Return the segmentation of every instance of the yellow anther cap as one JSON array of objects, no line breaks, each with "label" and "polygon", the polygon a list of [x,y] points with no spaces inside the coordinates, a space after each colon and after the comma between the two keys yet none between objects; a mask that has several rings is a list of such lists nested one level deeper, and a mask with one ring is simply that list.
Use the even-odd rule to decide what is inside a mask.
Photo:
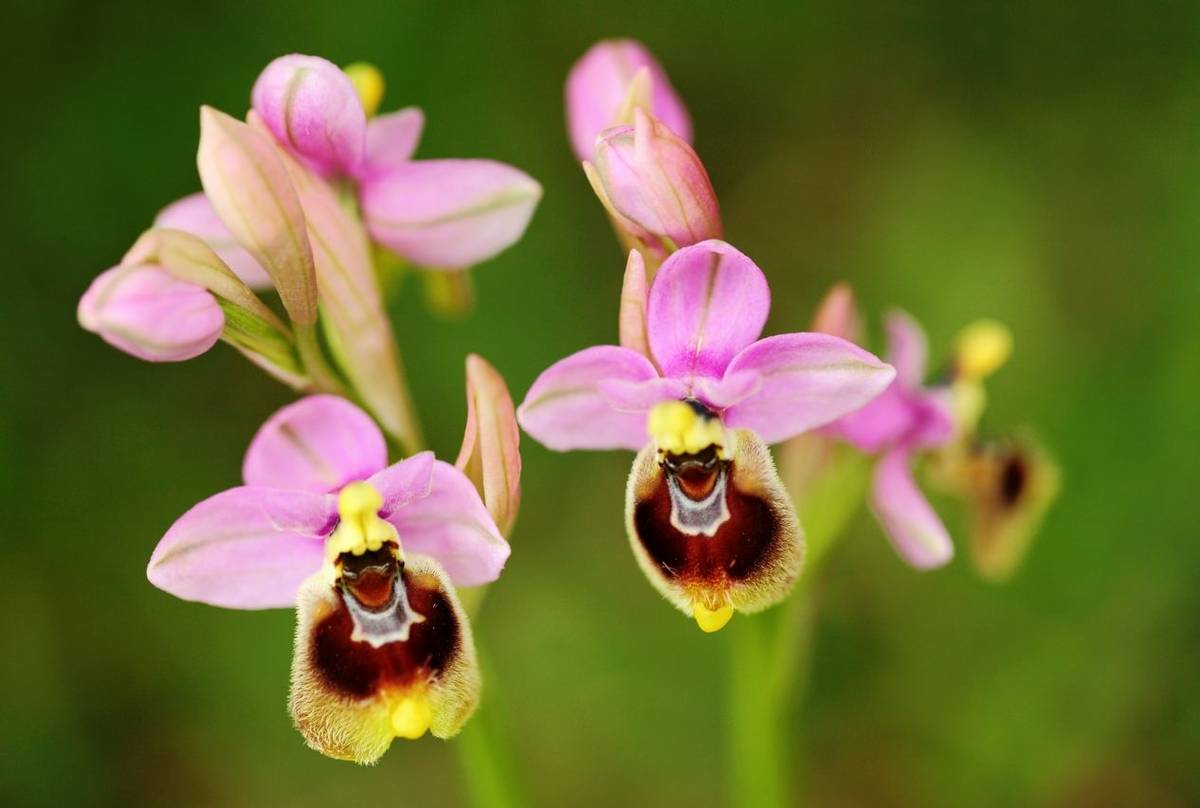
[{"label": "yellow anther cap", "polygon": [[957,371],[964,377],[972,379],[982,379],[992,374],[1006,362],[1011,354],[1013,346],[1013,339],[1010,330],[1000,322],[988,319],[982,319],[969,324],[959,334],[956,340],[955,354]]},{"label": "yellow anther cap", "polygon": [[353,482],[344,487],[338,496],[339,525],[326,543],[327,555],[331,560],[343,553],[358,555],[380,549],[388,540],[398,543],[398,534],[393,526],[378,516],[378,512],[383,505],[382,494],[367,482]]},{"label": "yellow anther cap", "polygon": [[392,713],[392,727],[397,737],[409,739],[417,739],[423,736],[429,729],[432,719],[432,712],[428,702],[423,696],[406,696],[397,704]]},{"label": "yellow anther cap", "polygon": [[355,62],[343,68],[343,72],[349,77],[359,97],[367,117],[372,117],[377,113],[385,91],[385,83],[382,73],[372,64],[365,62]]},{"label": "yellow anther cap", "polygon": [[675,454],[695,454],[711,446],[723,449],[726,442],[724,428],[718,418],[704,416],[687,403],[680,401],[669,401],[658,404],[649,412],[647,428],[649,435],[653,438],[659,450]]},{"label": "yellow anther cap", "polygon": [[700,629],[707,633],[713,633],[724,627],[732,617],[733,609],[730,605],[726,604],[715,610],[711,610],[701,602],[694,602],[693,607],[693,616]]}]

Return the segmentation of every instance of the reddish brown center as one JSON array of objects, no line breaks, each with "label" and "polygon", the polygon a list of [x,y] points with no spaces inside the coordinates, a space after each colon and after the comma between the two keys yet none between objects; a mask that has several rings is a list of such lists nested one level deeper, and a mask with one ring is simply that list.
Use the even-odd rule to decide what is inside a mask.
[{"label": "reddish brown center", "polygon": [[[392,581],[405,586],[410,609],[425,619],[410,626],[408,640],[391,642],[376,648],[367,643],[351,640],[356,625],[339,592],[337,609],[314,627],[311,646],[312,664],[332,690],[354,698],[366,698],[389,686],[402,687],[436,678],[457,653],[461,640],[460,628],[452,605],[433,576],[411,574],[396,560],[389,571],[374,563],[354,564],[354,580],[343,567],[344,596],[359,598],[359,591],[373,602],[389,600]],[[361,605],[371,607],[367,600],[359,599]]]}]

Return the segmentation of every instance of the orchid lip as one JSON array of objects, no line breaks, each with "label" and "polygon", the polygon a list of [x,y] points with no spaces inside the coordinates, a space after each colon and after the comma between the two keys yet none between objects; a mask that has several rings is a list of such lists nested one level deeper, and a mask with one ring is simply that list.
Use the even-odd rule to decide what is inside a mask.
[{"label": "orchid lip", "polygon": [[726,500],[729,461],[720,461],[716,446],[711,446],[696,455],[667,455],[661,464],[665,472],[671,507],[670,523],[684,535],[716,536],[718,529],[731,517]]},{"label": "orchid lip", "polygon": [[393,642],[407,642],[412,625],[424,622],[424,617],[414,611],[410,605],[403,581],[404,563],[395,544],[387,543],[380,550],[366,552],[361,555],[343,554],[339,559],[341,574],[338,585],[342,599],[354,623],[351,641],[365,642],[376,649]]}]

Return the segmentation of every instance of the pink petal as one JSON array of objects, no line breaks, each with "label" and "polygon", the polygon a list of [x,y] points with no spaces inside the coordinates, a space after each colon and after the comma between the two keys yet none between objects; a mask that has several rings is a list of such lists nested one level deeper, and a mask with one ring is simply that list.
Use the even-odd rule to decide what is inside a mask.
[{"label": "pink petal", "polygon": [[614,39],[597,42],[573,66],[568,77],[565,94],[568,127],[572,148],[580,161],[592,159],[596,137],[600,132],[616,123],[615,118],[626,97],[630,84],[638,70],[644,67],[649,69],[651,81],[651,112],[684,140],[691,141],[692,127],[688,113],[661,66],[641,43],[630,39]]},{"label": "pink petal", "polygon": [[284,407],[271,416],[257,432],[247,451],[243,466],[245,484],[323,493],[336,491],[350,481],[366,479],[387,465],[387,447],[380,430],[368,415],[349,401],[333,395],[312,395]]},{"label": "pink petal", "polygon": [[352,82],[336,65],[319,57],[294,54],[276,58],[260,74],[252,90],[252,106],[279,142],[322,172],[351,174],[357,170],[363,158],[365,144],[366,116]]},{"label": "pink petal", "polygon": [[498,577],[510,553],[509,545],[502,537],[473,485],[461,471],[446,462],[436,461],[433,468],[432,489],[428,496],[415,500],[399,508],[387,517],[396,528],[405,552],[429,555],[439,562],[456,586],[473,586],[489,583]]},{"label": "pink petal", "polygon": [[770,307],[770,295],[766,280],[759,268],[746,256],[725,242],[711,240],[678,250],[660,268],[649,294],[647,322],[649,341],[653,355],[665,375],[685,378],[699,375],[720,378],[732,358],[760,335]]},{"label": "pink petal", "polygon": [[383,503],[379,511],[380,516],[387,518],[398,510],[430,494],[435,461],[433,451],[424,451],[384,468],[370,477],[367,481],[382,495]]},{"label": "pink petal", "polygon": [[366,126],[366,157],[363,170],[365,174],[377,173],[407,163],[417,148],[424,124],[423,112],[418,107],[410,107],[371,119]]},{"label": "pink petal", "polygon": [[183,361],[205,353],[219,339],[225,323],[224,314],[213,295],[200,286],[178,279],[157,265],[147,264],[120,265],[106,271],[95,279],[79,301],[77,315],[82,327],[97,334],[114,347],[146,361]]},{"label": "pink petal", "polygon": [[757,372],[763,381],[759,391],[725,411],[725,423],[732,427],[744,427],[756,431],[766,443],[775,443],[834,420],[861,407],[884,391],[894,378],[894,370],[870,353],[844,340],[824,334],[794,333],[774,336],[758,341],[741,352],[730,362],[725,374],[726,380],[747,372]]},{"label": "pink petal", "polygon": [[896,369],[899,382],[911,391],[923,386],[927,362],[927,340],[923,330],[913,318],[903,311],[895,310],[888,314],[885,320],[888,348],[888,360]]},{"label": "pink petal", "polygon": [[713,410],[720,411],[728,409],[755,394],[761,389],[763,382],[761,374],[753,370],[728,374],[721,379],[701,378],[697,379],[692,392],[701,401]]},{"label": "pink petal", "polygon": [[253,256],[235,240],[232,234],[220,219],[205,194],[199,192],[177,200],[159,212],[154,221],[154,226],[185,231],[202,239],[243,282],[255,289],[273,289],[271,279]]},{"label": "pink petal", "polygon": [[292,606],[300,584],[323,564],[323,539],[337,522],[334,496],[259,487],[240,487],[221,492],[199,503],[178,519],[155,548],[146,573],[152,584],[178,597],[224,607],[250,609]]},{"label": "pink petal", "polygon": [[907,563],[918,569],[927,569],[943,565],[952,558],[954,551],[948,532],[927,500],[917,487],[911,473],[909,452],[905,449],[895,449],[884,456],[876,466],[871,501],[872,508],[896,550]]},{"label": "pink petal", "polygon": [[595,346],[576,353],[554,364],[536,379],[518,410],[518,420],[525,431],[548,448],[558,451],[581,449],[621,449],[638,450],[647,443],[646,410],[619,406],[630,402],[613,401],[619,385],[659,380],[657,371],[647,358],[631,350],[615,346]]},{"label": "pink petal", "polygon": [[849,442],[862,452],[874,454],[906,437],[916,424],[918,416],[917,409],[910,396],[905,394],[898,383],[893,382],[884,392],[864,406],[840,418],[829,427],[829,432]]},{"label": "pink petal", "polygon": [[361,201],[364,218],[373,239],[414,263],[431,268],[462,268],[485,261],[515,243],[523,235],[542,193],[540,185],[518,169],[490,160],[446,160],[411,161],[370,177],[362,184]]}]

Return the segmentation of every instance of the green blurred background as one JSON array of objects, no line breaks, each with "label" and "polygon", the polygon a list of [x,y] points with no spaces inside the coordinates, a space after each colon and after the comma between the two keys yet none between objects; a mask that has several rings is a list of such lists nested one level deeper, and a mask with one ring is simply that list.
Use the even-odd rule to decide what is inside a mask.
[{"label": "green blurred background", "polygon": [[[1200,393],[1200,16],[1195,5],[1092,3],[1070,12],[1040,3],[764,4],[692,3],[292,3],[29,3],[5,11],[3,165],[6,242],[0,444],[3,502],[1,803],[8,804],[461,804],[467,799],[452,743],[400,743],[372,770],[327,760],[305,748],[285,709],[293,617],[288,611],[236,613],[175,600],[147,584],[143,568],[158,537],[193,502],[238,482],[242,454],[256,426],[290,395],[225,346],[189,364],[153,366],[120,354],[75,325],[75,303],[92,277],[115,262],[162,205],[199,187],[194,164],[199,103],[243,113],[254,76],[273,56],[293,51],[378,63],[390,80],[384,109],[417,103],[429,119],[419,156],[487,156],[517,164],[544,183],[545,197],[524,241],[476,272],[479,307],[470,319],[446,322],[427,314],[413,282],[391,305],[413,386],[435,449],[453,457],[463,428],[463,356],[477,350],[503,371],[518,398],[548,363],[588,344],[613,341],[623,257],[565,142],[561,92],[569,64],[598,37],[635,35],[656,51],[694,114],[698,147],[720,196],[729,239],[764,267],[774,291],[770,331],[802,329],[829,283],[848,278],[873,313],[899,303],[928,325],[936,360],[961,324],[985,314],[1012,324],[1018,353],[992,383],[988,427],[1035,426],[1064,467],[1065,491],[1019,577],[1006,587],[983,584],[960,558],[942,571],[918,575],[899,562],[868,514],[860,514],[824,573],[810,690],[789,711],[797,792],[813,805],[1183,805],[1200,801],[1200,503],[1196,490],[1197,398]],[[622,532],[625,454],[553,454],[525,440],[524,502],[511,560],[475,627],[491,658],[487,705],[502,721],[524,796],[535,805],[711,805],[723,802],[726,648],[737,625],[710,637],[663,604],[638,572]],[[942,509],[959,534],[962,512]]]}]

